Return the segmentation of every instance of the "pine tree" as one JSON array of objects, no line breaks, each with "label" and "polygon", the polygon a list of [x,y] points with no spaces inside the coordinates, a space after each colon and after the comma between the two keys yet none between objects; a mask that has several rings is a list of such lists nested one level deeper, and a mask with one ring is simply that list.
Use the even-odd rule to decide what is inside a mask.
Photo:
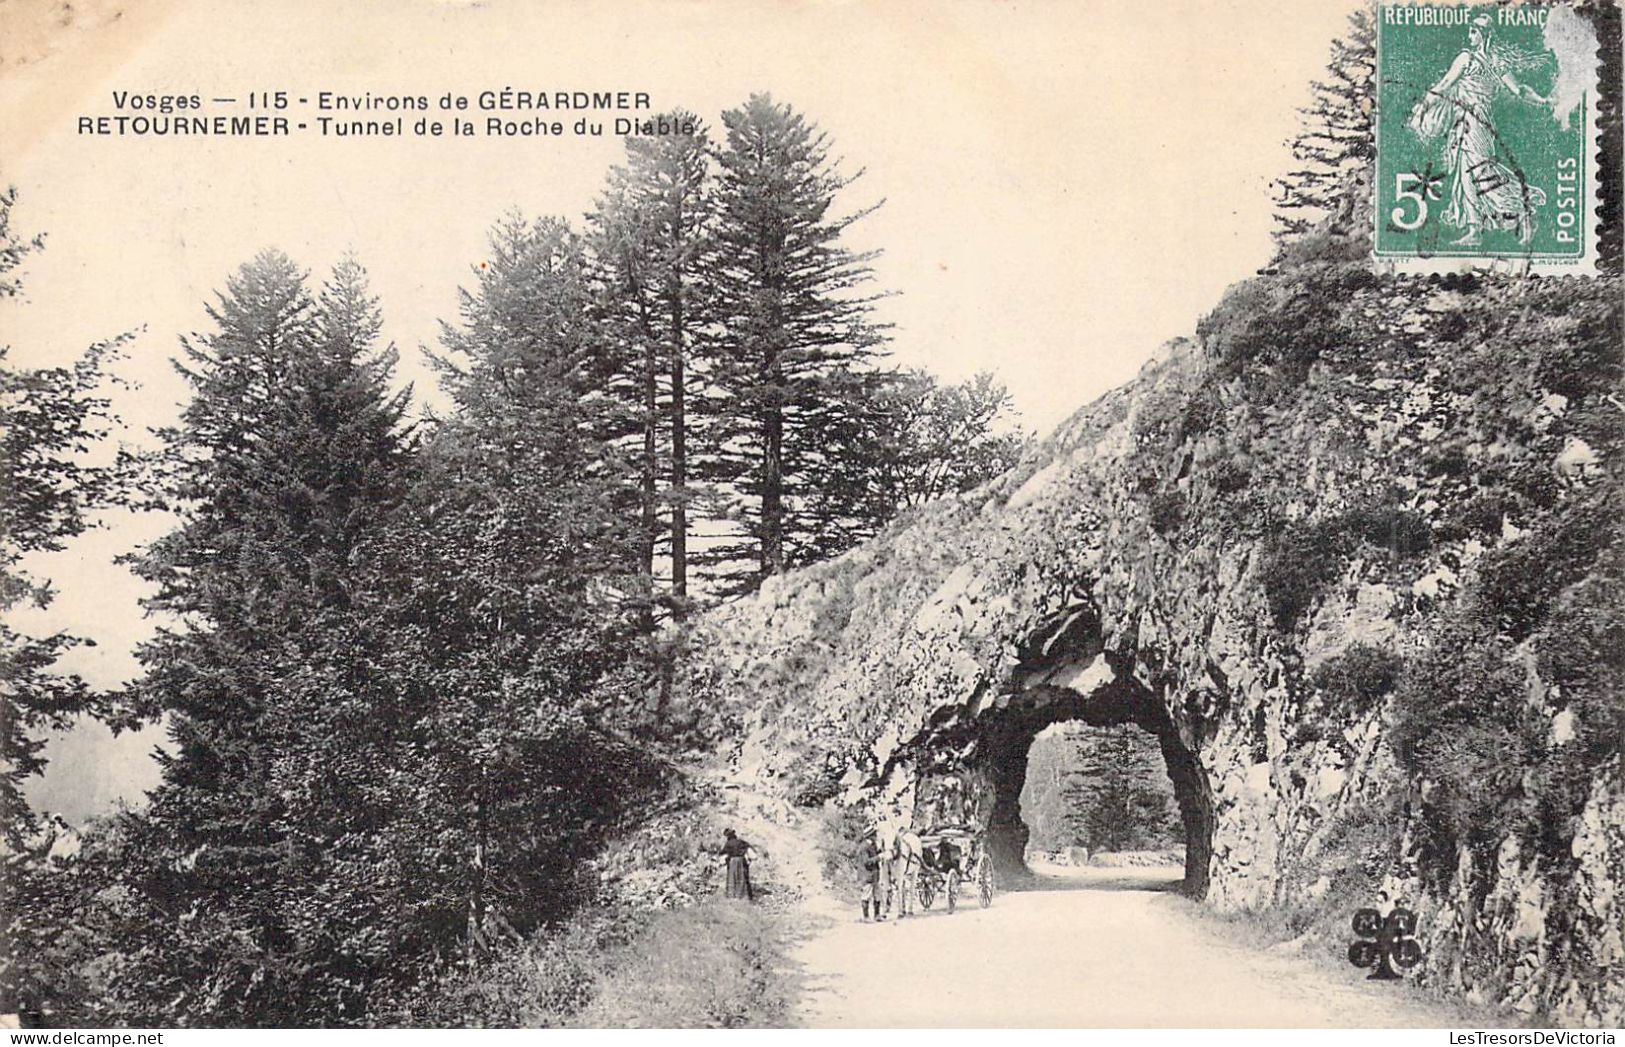
[{"label": "pine tree", "polygon": [[692,365],[697,341],[706,328],[709,305],[701,278],[711,236],[712,195],[707,131],[696,116],[680,109],[665,117],[680,133],[626,138],[626,161],[613,169],[593,215],[590,242],[600,275],[608,332],[619,345],[616,383],[634,421],[629,430],[638,440],[643,541],[642,568],[653,604],[655,563],[662,533],[670,563],[669,602],[679,617],[687,606],[689,508],[696,498],[689,479],[690,420],[688,406],[694,380]]},{"label": "pine tree", "polygon": [[292,700],[312,665],[331,664],[347,611],[358,597],[362,563],[403,486],[405,396],[387,390],[394,353],[374,349],[380,321],[358,266],[346,261],[317,299],[306,290],[304,274],[284,255],[267,251],[239,269],[209,313],[216,330],[184,342],[186,363],[177,365],[194,394],[154,464],[154,492],[180,517],[180,524],[136,559],[137,573],[159,587],[146,605],[174,622],[138,651],[147,673],[132,690],[143,712],[165,714],[173,750],[161,757],[163,778],[144,817],[131,829],[145,858],[130,871],[129,886],[149,905],[157,931],[130,974],[179,1023],[295,1024],[310,1020],[301,996],[310,959],[292,902],[301,881],[301,833],[308,836],[282,764],[314,749],[343,748],[346,738],[314,734],[321,710]]},{"label": "pine tree", "polygon": [[621,444],[627,457],[636,463],[640,594],[645,630],[653,632],[657,598],[656,561],[660,545],[660,484],[665,442],[662,438],[659,383],[662,375],[662,347],[653,325],[654,306],[650,271],[648,218],[642,210],[623,168],[615,170],[594,214],[589,216],[601,321],[605,344],[604,389],[621,405],[605,435]]},{"label": "pine tree", "polygon": [[1351,173],[1375,161],[1374,111],[1376,84],[1375,24],[1372,12],[1363,8],[1350,15],[1348,33],[1333,42],[1325,79],[1311,83],[1313,103],[1299,110],[1302,130],[1288,143],[1297,166],[1273,183],[1276,202],[1274,235],[1279,243],[1296,238],[1330,215],[1336,213],[1350,187]]},{"label": "pine tree", "polygon": [[985,372],[962,384],[945,385],[923,370],[895,372],[847,372],[840,376],[845,388],[827,397],[819,413],[821,483],[809,498],[803,516],[808,534],[807,547],[819,558],[831,557],[874,535],[905,510],[977,486],[1014,467],[1032,439],[1018,428],[1003,429],[1011,414],[1009,392]]},{"label": "pine tree", "polygon": [[[835,196],[858,176],[843,176],[830,159],[828,138],[800,114],[762,94],[723,115],[727,141],[716,156],[722,172],[717,197],[717,253],[710,272],[722,334],[710,352],[710,393],[705,406],[711,425],[712,460],[706,478],[733,489],[745,534],[707,555],[724,591],[750,590],[769,576],[820,555],[799,515],[819,483],[820,421],[832,398],[847,392],[850,372],[861,369],[874,355],[883,333],[869,318],[875,298],[858,292],[870,279],[874,252],[856,253],[839,243],[846,230],[879,204],[842,217],[830,214]],[[729,568],[744,556],[755,563],[743,578]]]},{"label": "pine tree", "polygon": [[572,899],[574,866],[621,799],[636,795],[632,755],[598,727],[597,685],[615,666],[636,626],[639,518],[625,511],[629,472],[606,435],[613,406],[601,393],[596,370],[605,353],[590,313],[591,297],[582,243],[562,222],[509,216],[491,234],[491,255],[473,290],[462,292],[460,324],[444,326],[441,366],[455,408],[426,446],[424,474],[390,540],[391,557],[376,615],[392,641],[376,666],[385,687],[399,697],[403,727],[391,790],[398,819],[378,845],[399,873],[395,882],[402,914],[392,925],[422,952],[459,946],[472,958],[488,945],[562,911]]}]

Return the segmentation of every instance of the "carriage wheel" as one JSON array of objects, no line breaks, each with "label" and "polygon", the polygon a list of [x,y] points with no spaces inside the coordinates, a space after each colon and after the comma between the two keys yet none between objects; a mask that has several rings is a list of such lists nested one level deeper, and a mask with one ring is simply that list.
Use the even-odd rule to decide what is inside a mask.
[{"label": "carriage wheel", "polygon": [[992,901],[994,888],[994,875],[991,862],[984,856],[979,868],[978,879],[979,894],[982,908],[990,907]]},{"label": "carriage wheel", "polygon": [[918,894],[922,909],[930,909],[936,898],[936,885],[934,877],[922,875],[919,881]]},{"label": "carriage wheel", "polygon": [[947,909],[950,914],[955,913],[959,884],[959,875],[956,869],[947,873]]}]

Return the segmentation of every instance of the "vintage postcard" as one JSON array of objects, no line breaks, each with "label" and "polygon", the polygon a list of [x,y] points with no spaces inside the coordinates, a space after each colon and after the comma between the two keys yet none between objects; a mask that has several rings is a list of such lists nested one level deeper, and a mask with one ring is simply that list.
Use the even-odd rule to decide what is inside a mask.
[{"label": "vintage postcard", "polygon": [[1187,1036],[1299,1045],[1374,1027],[1442,1045],[1613,1045],[1625,1016],[1625,376],[1621,250],[1621,15],[1616,0],[1461,4],[1243,0],[0,0],[0,1038],[10,1045],[199,1045],[288,1028],[329,1043],[412,1033],[472,1041],[496,1029],[888,1029],[983,1043],[986,1029],[1087,1029],[1090,1044]]}]

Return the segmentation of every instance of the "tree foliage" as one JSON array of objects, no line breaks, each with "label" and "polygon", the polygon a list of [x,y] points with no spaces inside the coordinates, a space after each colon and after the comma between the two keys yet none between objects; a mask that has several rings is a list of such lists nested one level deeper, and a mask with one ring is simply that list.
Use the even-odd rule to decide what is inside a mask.
[{"label": "tree foliage", "polygon": [[[118,426],[105,391],[108,365],[128,336],[93,345],[69,366],[36,368],[12,365],[9,346],[0,346],[0,478],[0,614],[48,606],[56,593],[49,581],[30,572],[30,558],[60,550],[91,527],[96,510],[119,502],[123,493],[121,462],[105,463],[93,455]],[[43,821],[23,796],[24,782],[45,770],[47,732],[68,730],[79,717],[87,715],[120,724],[115,701],[58,664],[64,654],[88,641],[65,633],[33,637],[0,620],[0,876],[0,1011],[40,1010],[53,1005],[61,993],[64,973],[54,950],[58,910],[48,871],[60,825]],[[18,236],[11,224],[15,190],[0,191],[0,299],[17,299],[21,293],[21,267],[28,256],[43,246],[43,238]]]},{"label": "tree foliage", "polygon": [[132,688],[133,703],[146,715],[165,717],[172,750],[161,757],[163,780],[130,833],[141,842],[123,883],[156,924],[124,974],[146,990],[130,1007],[163,1007],[171,1022],[301,1025],[332,991],[312,983],[332,959],[319,946],[336,929],[306,921],[295,900],[311,883],[311,855],[331,843],[323,829],[353,812],[301,810],[287,767],[305,760],[343,771],[335,755],[356,741],[356,732],[332,733],[335,715],[370,724],[375,710],[353,708],[369,692],[346,686],[367,676],[365,627],[356,615],[383,523],[395,509],[407,484],[410,443],[403,421],[407,393],[389,390],[394,353],[376,346],[381,321],[358,265],[342,263],[318,295],[307,290],[305,274],[281,253],[264,252],[236,272],[208,312],[215,329],[187,340],[180,370],[194,390],[191,401],[152,462],[152,492],[180,521],[135,561],[136,572],[157,587],[147,606],[170,622],[138,652],[146,673]]},{"label": "tree foliage", "polygon": [[668,117],[675,126],[694,129],[677,135],[627,137],[625,162],[610,171],[605,189],[589,219],[592,226],[588,238],[596,270],[611,361],[609,385],[629,407],[625,433],[636,443],[642,549],[639,566],[651,604],[657,602],[656,553],[664,552],[670,560],[670,579],[665,601],[681,615],[688,602],[688,540],[690,507],[704,492],[691,484],[691,446],[706,454],[704,439],[697,440],[689,402],[704,390],[695,369],[712,326],[707,274],[713,260],[714,181],[709,160],[711,146],[705,126],[692,114],[678,110]]},{"label": "tree foliage", "polygon": [[898,372],[847,372],[835,383],[840,390],[825,407],[820,433],[821,482],[806,498],[803,516],[806,548],[818,559],[829,558],[872,536],[905,511],[946,496],[969,490],[1015,467],[1032,438],[1013,424],[1009,392],[988,373],[981,373],[964,383],[947,385],[918,369]]},{"label": "tree foliage", "polygon": [[875,207],[844,215],[832,214],[835,197],[858,177],[841,174],[829,156],[829,137],[798,112],[763,95],[754,95],[743,105],[722,115],[727,137],[719,152],[717,260],[713,276],[717,317],[724,330],[711,362],[712,393],[705,400],[717,448],[713,479],[736,495],[743,539],[715,550],[707,560],[716,565],[747,555],[754,566],[723,584],[730,591],[749,590],[768,576],[820,557],[819,545],[802,517],[829,460],[822,440],[828,414],[840,410],[841,394],[882,343],[883,329],[869,318],[876,296],[863,293],[876,252],[855,252],[842,244],[843,233]]},{"label": "tree foliage", "polygon": [[1275,195],[1275,238],[1283,243],[1297,238],[1340,209],[1350,191],[1350,174],[1375,161],[1374,105],[1376,68],[1375,21],[1373,10],[1362,8],[1349,15],[1349,30],[1333,42],[1325,79],[1311,82],[1311,103],[1299,110],[1301,131],[1288,142],[1295,166],[1271,184]]}]

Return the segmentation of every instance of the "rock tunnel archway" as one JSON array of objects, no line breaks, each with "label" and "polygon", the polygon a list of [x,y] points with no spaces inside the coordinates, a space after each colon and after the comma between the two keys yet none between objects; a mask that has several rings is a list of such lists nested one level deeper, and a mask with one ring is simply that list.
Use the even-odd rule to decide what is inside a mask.
[{"label": "rock tunnel archway", "polygon": [[987,827],[989,850],[1001,881],[1013,885],[1029,877],[1024,858],[1030,830],[1023,819],[1020,799],[1026,779],[1028,754],[1037,735],[1052,724],[1074,721],[1101,728],[1132,723],[1156,737],[1176,796],[1186,844],[1183,891],[1197,898],[1205,896],[1209,882],[1215,820],[1213,794],[1197,752],[1198,740],[1176,723],[1164,696],[1137,673],[1134,658],[1103,648],[1099,619],[1091,610],[1075,612],[1027,642],[1008,688],[996,695],[977,695],[963,705],[941,709],[928,727],[900,752],[915,780],[942,771],[963,772],[972,778],[979,818]]},{"label": "rock tunnel archway", "polygon": [[1007,882],[1017,882],[1026,875],[1024,858],[1030,830],[1021,815],[1020,796],[1026,781],[1028,753],[1036,736],[1051,724],[1072,720],[1101,728],[1132,723],[1156,737],[1178,802],[1186,845],[1184,889],[1198,898],[1206,894],[1212,850],[1213,804],[1205,770],[1177,731],[1160,699],[1133,679],[1112,682],[1087,694],[1052,687],[1022,696],[1037,699],[990,713],[978,731],[977,743],[966,766],[983,778],[992,792],[988,823],[988,843],[998,874]]}]

